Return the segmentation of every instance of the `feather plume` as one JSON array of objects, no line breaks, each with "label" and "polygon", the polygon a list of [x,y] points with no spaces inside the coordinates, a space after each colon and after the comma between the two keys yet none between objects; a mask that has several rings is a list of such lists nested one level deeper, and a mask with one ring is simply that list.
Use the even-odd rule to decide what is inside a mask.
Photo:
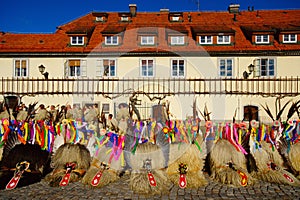
[{"label": "feather plume", "polygon": [[261,103],[261,105],[266,112],[270,117],[272,120],[273,121],[275,121],[273,116],[267,104],[266,103],[266,107],[264,107]]},{"label": "feather plume", "polygon": [[276,117],[276,120],[279,120],[283,112],[286,107],[290,102],[289,100],[287,103],[286,101],[286,103],[283,107],[278,113]]},{"label": "feather plume", "polygon": [[287,121],[293,116],[296,111],[297,106],[296,103],[292,103],[292,104],[288,112],[287,117]]}]

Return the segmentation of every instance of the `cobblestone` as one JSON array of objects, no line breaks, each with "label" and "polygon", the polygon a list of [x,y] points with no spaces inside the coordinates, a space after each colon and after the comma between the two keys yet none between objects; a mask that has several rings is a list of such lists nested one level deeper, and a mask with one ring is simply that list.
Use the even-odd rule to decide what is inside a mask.
[{"label": "cobblestone", "polygon": [[250,200],[257,199],[273,200],[280,199],[300,199],[300,188],[284,185],[280,185],[262,182],[257,183],[253,186],[235,188],[212,181],[214,180],[209,180],[209,184],[203,187],[192,189],[180,189],[177,185],[173,185],[169,192],[165,194],[152,196],[144,195],[139,195],[130,190],[128,183],[129,175],[125,175],[118,181],[102,188],[93,188],[86,186],[79,182],[75,183],[71,183],[65,187],[56,188],[50,187],[45,181],[28,186],[11,190],[0,190],[0,200],[9,200],[20,199],[25,200],[30,199],[34,200],[57,199],[69,199],[74,200],[89,199],[114,200],[126,199],[130,200],[165,199],[181,200],[182,199],[194,200],[205,199],[211,199],[215,200],[228,199]]}]

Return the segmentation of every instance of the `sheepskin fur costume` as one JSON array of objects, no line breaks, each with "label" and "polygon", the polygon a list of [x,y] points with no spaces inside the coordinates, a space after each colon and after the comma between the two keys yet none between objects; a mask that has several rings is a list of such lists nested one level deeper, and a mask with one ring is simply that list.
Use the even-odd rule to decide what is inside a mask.
[{"label": "sheepskin fur costume", "polygon": [[117,175],[117,170],[113,169],[111,169],[109,165],[103,162],[100,162],[97,158],[93,158],[93,160],[90,167],[84,176],[82,180],[82,183],[95,187],[100,188],[113,182],[117,181],[119,178],[118,173]]},{"label": "sheepskin fur costume", "polygon": [[[50,162],[50,155],[46,150],[42,150],[40,146],[36,144],[24,144],[19,142],[18,138],[17,133],[10,133],[9,137],[5,144],[3,151],[3,158],[0,164],[0,189],[12,189],[16,187],[20,187],[25,186],[36,183],[41,181],[45,174],[49,172],[50,168],[49,166]],[[17,179],[13,180],[13,177],[17,178],[19,174],[20,180],[16,181]]]},{"label": "sheepskin fur costume", "polygon": [[264,141],[260,142],[261,148],[259,149],[254,149],[253,145],[250,145],[250,149],[251,153],[254,157],[257,168],[257,171],[252,172],[253,176],[258,179],[268,182],[272,182],[273,183],[290,185],[295,186],[300,186],[300,183],[298,179],[294,177],[294,175],[287,171],[284,167],[284,163],[282,158],[276,148],[272,148],[271,144]]},{"label": "sheepskin fur costume", "polygon": [[211,178],[223,184],[227,184],[235,187],[251,185],[254,183],[254,180],[247,171],[247,162],[245,156],[242,152],[237,151],[237,150],[228,140],[222,139],[217,141],[214,145],[210,154],[209,161],[211,173]]},{"label": "sheepskin fur costume", "polygon": [[113,154],[112,151],[112,147],[102,146],[98,151],[94,158],[90,167],[85,175],[82,180],[83,183],[94,187],[100,188],[113,182],[117,181],[119,178],[118,173],[121,169],[121,160],[123,155],[120,155],[117,160],[115,159]]},{"label": "sheepskin fur costume", "polygon": [[[136,193],[151,195],[166,193],[168,193],[171,186],[171,182],[167,178],[165,167],[165,159],[164,161],[165,156],[162,148],[149,142],[147,143],[138,145],[135,154],[131,155],[130,159],[132,170],[130,178],[130,182],[129,184],[131,189]],[[155,184],[150,184],[149,176],[154,177],[155,181]]]},{"label": "sheepskin fur costume", "polygon": [[179,143],[171,144],[170,149],[170,163],[168,167],[167,172],[169,179],[174,183],[172,184],[178,185],[180,179],[179,166],[181,163],[187,166],[186,180],[187,184],[186,185],[187,188],[196,188],[204,186],[208,183],[203,173],[204,163],[206,155],[206,146],[201,136],[198,136],[196,141],[198,142],[199,146],[198,148],[195,143],[191,144],[187,143]]},{"label": "sheepskin fur costume", "polygon": [[300,178],[300,156],[299,158],[300,152],[300,142],[297,143],[292,145],[291,144],[291,148],[288,154],[288,157],[291,164],[294,170],[296,171],[295,174],[299,180]]},{"label": "sheepskin fur costume", "polygon": [[66,174],[70,174],[69,182],[75,182],[81,180],[84,175],[90,166],[91,159],[90,154],[87,148],[83,145],[79,144],[75,144],[65,143],[59,147],[55,153],[52,158],[51,165],[53,168],[53,172],[47,175],[45,179],[49,184],[51,186],[57,186],[62,185],[63,179]]}]

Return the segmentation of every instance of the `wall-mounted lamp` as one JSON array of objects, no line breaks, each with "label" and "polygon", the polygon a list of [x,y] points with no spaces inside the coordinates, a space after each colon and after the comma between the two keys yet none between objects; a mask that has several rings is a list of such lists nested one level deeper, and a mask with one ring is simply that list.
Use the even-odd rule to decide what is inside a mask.
[{"label": "wall-mounted lamp", "polygon": [[47,79],[48,79],[49,73],[48,72],[44,72],[45,70],[45,66],[41,65],[39,67],[38,65],[39,71],[43,76],[44,74],[44,78]]},{"label": "wall-mounted lamp", "polygon": [[249,73],[246,71],[243,72],[243,78],[246,79],[249,77],[254,70],[254,65],[252,64],[251,63],[248,67]]}]

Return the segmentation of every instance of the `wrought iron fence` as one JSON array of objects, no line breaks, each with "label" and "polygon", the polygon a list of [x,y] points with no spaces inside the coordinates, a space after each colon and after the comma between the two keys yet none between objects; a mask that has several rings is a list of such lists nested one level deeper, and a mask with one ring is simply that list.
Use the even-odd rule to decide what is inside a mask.
[{"label": "wrought iron fence", "polygon": [[34,78],[2,78],[0,84],[1,94],[4,95],[10,94],[23,95],[68,95],[76,94],[83,95],[88,95],[92,94],[97,95],[102,95],[107,97],[111,97],[115,95],[129,95],[133,93],[133,91],[150,95],[251,95],[274,96],[295,96],[299,95],[300,85],[299,77],[260,78],[245,79],[239,78],[154,78],[109,78],[108,77],[95,79],[96,78],[52,78],[48,79]]}]

